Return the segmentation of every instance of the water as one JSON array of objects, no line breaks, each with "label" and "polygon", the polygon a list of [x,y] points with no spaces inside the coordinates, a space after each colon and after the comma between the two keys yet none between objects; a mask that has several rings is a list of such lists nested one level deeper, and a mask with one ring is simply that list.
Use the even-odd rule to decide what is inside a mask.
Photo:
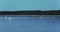
[{"label": "water", "polygon": [[19,17],[15,16],[14,17],[12,16],[0,16],[0,32],[60,32],[60,16],[17,16]]}]

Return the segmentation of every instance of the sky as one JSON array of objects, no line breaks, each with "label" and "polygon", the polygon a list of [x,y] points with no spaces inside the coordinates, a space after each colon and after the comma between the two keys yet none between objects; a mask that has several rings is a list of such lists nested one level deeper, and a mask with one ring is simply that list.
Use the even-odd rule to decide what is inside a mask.
[{"label": "sky", "polygon": [[0,11],[11,11],[24,10],[59,10],[60,8],[60,1],[59,3],[60,0],[0,0]]}]

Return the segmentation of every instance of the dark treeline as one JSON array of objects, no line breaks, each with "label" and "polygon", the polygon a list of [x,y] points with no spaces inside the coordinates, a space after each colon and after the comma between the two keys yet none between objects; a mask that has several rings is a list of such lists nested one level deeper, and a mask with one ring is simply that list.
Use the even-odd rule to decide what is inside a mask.
[{"label": "dark treeline", "polygon": [[28,11],[0,11],[0,15],[60,15],[60,10],[54,10],[48,11],[47,9],[47,11],[35,10],[34,11],[30,10]]}]

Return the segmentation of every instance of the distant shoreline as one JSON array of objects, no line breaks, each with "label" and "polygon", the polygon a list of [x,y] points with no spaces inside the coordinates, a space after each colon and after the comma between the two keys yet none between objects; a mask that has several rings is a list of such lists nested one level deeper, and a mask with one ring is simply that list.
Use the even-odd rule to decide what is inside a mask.
[{"label": "distant shoreline", "polygon": [[58,10],[46,11],[36,10],[34,11],[30,10],[28,11],[0,11],[0,15],[60,15],[60,10]]}]

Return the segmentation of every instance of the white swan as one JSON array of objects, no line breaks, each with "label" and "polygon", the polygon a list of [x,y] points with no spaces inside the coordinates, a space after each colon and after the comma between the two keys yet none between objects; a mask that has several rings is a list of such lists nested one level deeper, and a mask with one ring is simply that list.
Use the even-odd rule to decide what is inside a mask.
[{"label": "white swan", "polygon": [[11,20],[11,17],[8,17],[9,20]]}]

